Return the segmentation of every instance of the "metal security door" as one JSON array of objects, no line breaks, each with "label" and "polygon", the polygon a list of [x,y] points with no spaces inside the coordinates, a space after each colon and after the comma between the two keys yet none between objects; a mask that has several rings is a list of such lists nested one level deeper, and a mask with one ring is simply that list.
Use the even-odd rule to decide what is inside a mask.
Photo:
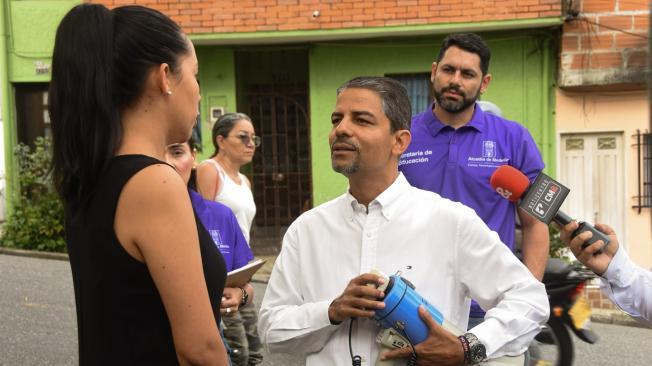
[{"label": "metal security door", "polygon": [[247,96],[249,108],[248,113],[252,118],[256,132],[262,139],[262,143],[255,155],[252,166],[253,186],[254,196],[257,206],[257,211],[253,233],[252,246],[259,252],[278,252],[282,238],[288,226],[304,211],[312,207],[312,192],[309,131],[309,118],[305,107],[307,100],[305,86],[280,88],[276,86],[258,86],[248,89]]}]

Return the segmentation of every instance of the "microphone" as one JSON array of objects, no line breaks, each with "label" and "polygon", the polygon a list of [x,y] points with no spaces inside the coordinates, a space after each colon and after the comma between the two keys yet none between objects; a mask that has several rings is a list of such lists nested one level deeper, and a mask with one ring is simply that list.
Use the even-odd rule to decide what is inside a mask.
[{"label": "microphone", "polygon": [[[529,179],[520,171],[509,165],[502,165],[491,175],[490,184],[498,194],[512,202],[516,203],[520,200],[519,206],[531,216],[548,225],[552,220],[561,226],[565,226],[572,221],[571,217],[559,209],[570,190],[544,173],[539,174],[531,186]],[[580,221],[577,229],[571,233],[571,239],[584,231],[590,231],[594,235],[581,246],[583,248],[601,239],[605,246],[610,242],[610,238],[587,222]]]}]

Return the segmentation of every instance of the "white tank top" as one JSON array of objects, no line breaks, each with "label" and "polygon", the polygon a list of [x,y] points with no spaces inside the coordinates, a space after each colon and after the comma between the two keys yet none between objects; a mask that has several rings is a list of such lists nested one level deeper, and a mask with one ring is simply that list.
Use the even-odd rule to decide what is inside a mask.
[{"label": "white tank top", "polygon": [[256,207],[251,189],[248,184],[248,180],[245,175],[238,173],[241,183],[239,184],[233,181],[220,165],[220,164],[213,159],[208,159],[204,161],[213,165],[217,171],[221,179],[221,185],[213,200],[217,201],[227,206],[232,210],[248,244],[250,240],[250,231],[253,219],[256,212]]}]

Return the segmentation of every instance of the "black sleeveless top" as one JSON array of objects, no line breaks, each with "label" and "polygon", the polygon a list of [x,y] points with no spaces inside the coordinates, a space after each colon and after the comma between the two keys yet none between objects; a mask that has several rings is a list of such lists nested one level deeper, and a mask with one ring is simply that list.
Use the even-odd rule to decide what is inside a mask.
[{"label": "black sleeveless top", "polygon": [[[172,336],[171,327],[160,296],[146,265],[130,256],[119,243],[113,228],[118,199],[125,184],[139,171],[153,164],[166,164],[156,159],[141,155],[121,155],[113,158],[103,174],[96,191],[84,210],[71,219],[66,218],[66,235],[75,293],[79,343],[79,365],[178,365]],[[220,322],[219,308],[226,276],[226,267],[223,257],[195,213],[204,274],[216,323]]]}]

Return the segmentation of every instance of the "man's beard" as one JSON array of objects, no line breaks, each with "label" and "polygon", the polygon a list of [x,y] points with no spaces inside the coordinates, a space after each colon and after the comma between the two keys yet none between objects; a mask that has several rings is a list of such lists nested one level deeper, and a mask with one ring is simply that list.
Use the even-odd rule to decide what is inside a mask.
[{"label": "man's beard", "polygon": [[352,174],[357,172],[359,169],[359,161],[357,157],[356,158],[356,159],[349,164],[345,165],[337,165],[333,160],[332,165],[332,167],[334,171],[342,174],[346,176],[348,176]]},{"label": "man's beard", "polygon": [[[457,87],[453,86],[449,86],[441,89],[439,92],[436,88],[433,88],[434,95],[437,105],[441,107],[449,113],[457,113],[466,109],[470,106],[474,104],[480,95],[480,91],[479,87],[478,90],[474,96],[470,98],[467,98],[465,93]],[[458,101],[445,98],[444,93],[448,91],[455,91],[462,99]]]},{"label": "man's beard", "polygon": [[341,138],[337,138],[331,145],[331,153],[332,151],[332,146],[336,143],[344,143],[349,145],[355,149],[355,153],[356,155],[354,159],[350,162],[344,165],[340,165],[336,163],[336,161],[332,159],[332,168],[335,172],[340,173],[346,176],[356,173],[359,169],[359,149],[357,145],[345,139]]}]

